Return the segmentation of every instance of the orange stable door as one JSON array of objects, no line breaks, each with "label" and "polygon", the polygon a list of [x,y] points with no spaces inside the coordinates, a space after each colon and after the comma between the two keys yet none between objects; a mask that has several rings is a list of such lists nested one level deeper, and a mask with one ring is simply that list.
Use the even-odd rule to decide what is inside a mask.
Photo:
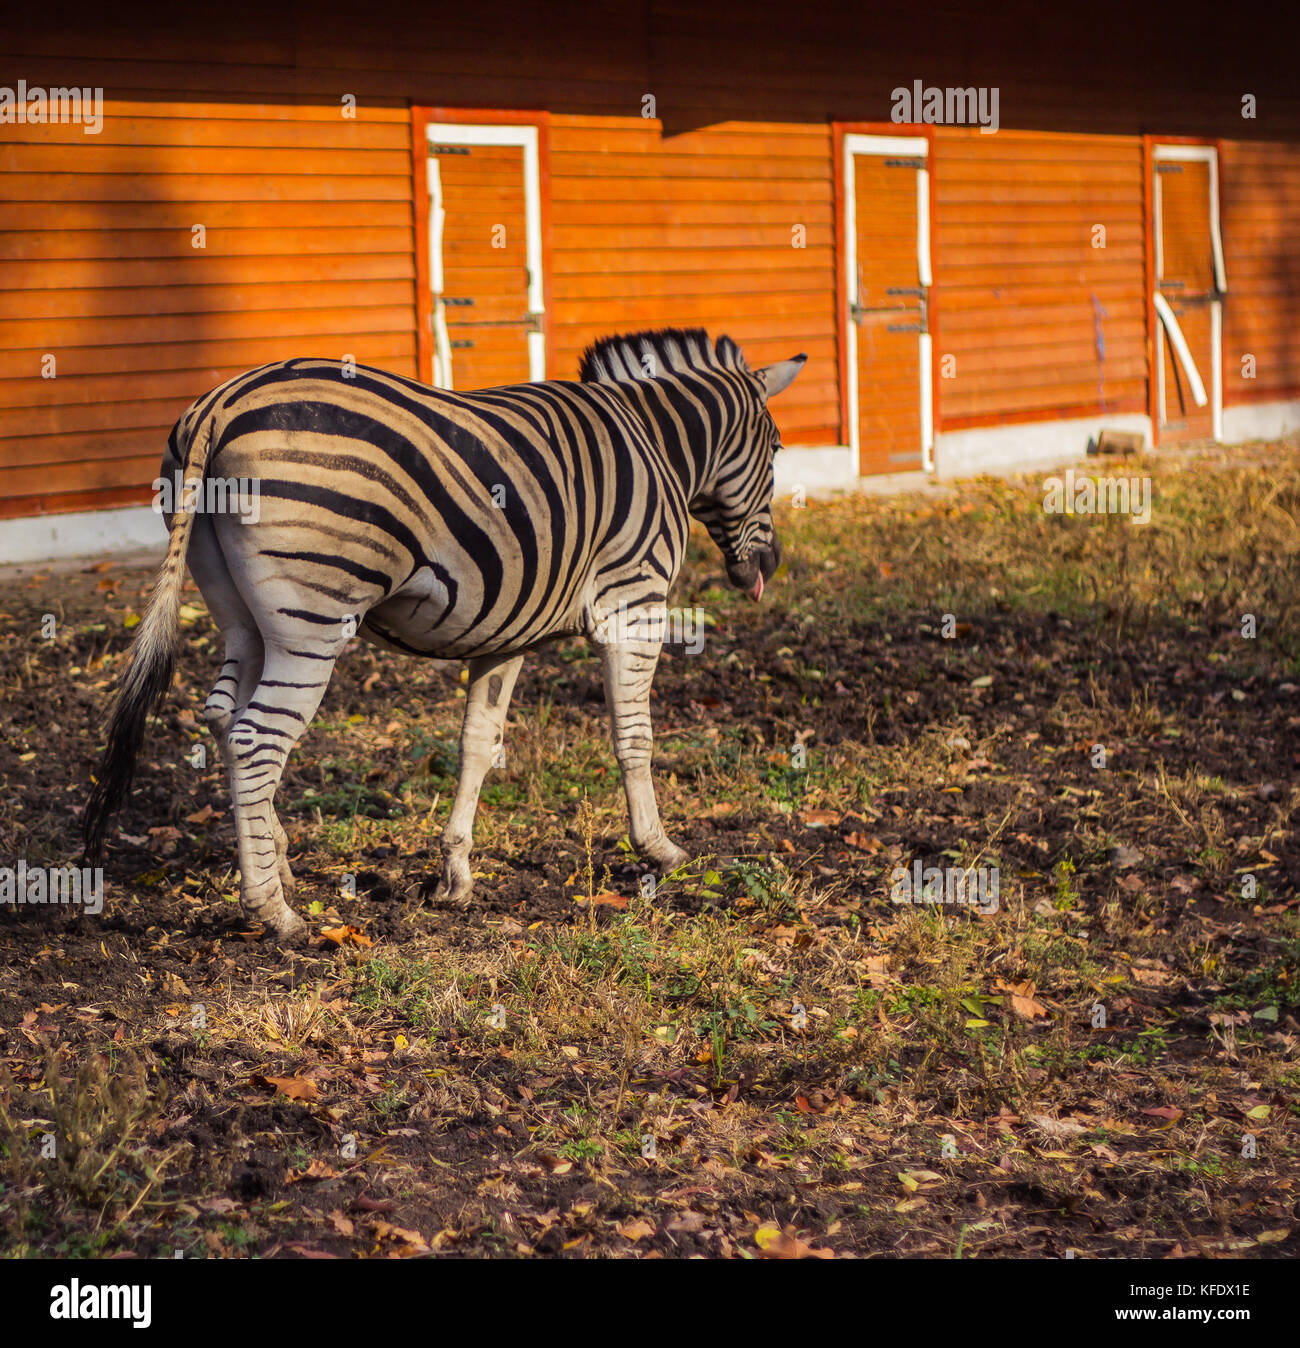
[{"label": "orange stable door", "polygon": [[1157,144],[1153,149],[1154,184],[1152,198],[1155,265],[1153,304],[1156,313],[1157,407],[1160,443],[1172,444],[1222,438],[1221,308],[1226,285],[1219,228],[1217,151],[1213,147]]},{"label": "orange stable door", "polygon": [[848,360],[851,443],[862,475],[932,468],[933,437],[929,312],[930,272],[928,144],[924,138],[847,134],[844,139],[846,283],[849,311]]}]

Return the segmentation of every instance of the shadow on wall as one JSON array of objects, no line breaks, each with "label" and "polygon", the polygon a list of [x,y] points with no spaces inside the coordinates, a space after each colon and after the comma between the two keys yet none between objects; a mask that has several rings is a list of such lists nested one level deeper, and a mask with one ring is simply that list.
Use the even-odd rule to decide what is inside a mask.
[{"label": "shadow on wall", "polygon": [[1278,145],[1231,143],[1223,147],[1221,209],[1228,291],[1224,306],[1224,391],[1226,403],[1294,400],[1300,385],[1300,235],[1294,222],[1300,217],[1300,148]]},{"label": "shadow on wall", "polygon": [[[277,95],[194,94],[191,101],[155,101],[105,89],[102,130],[90,136],[79,125],[0,126],[0,147],[8,149],[0,259],[7,321],[0,327],[0,513],[11,516],[148,502],[170,426],[194,398],[251,366],[296,355],[321,355],[415,373],[415,292],[409,114],[401,99],[332,104]],[[54,87],[75,80],[86,64],[45,60],[31,64],[28,86]]]}]

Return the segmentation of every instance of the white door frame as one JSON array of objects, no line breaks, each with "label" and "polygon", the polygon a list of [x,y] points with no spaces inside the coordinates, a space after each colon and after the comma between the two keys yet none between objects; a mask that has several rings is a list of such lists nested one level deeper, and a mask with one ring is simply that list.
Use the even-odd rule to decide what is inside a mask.
[{"label": "white door frame", "polygon": [[427,126],[427,169],[430,204],[428,245],[430,286],[433,292],[434,358],[433,383],[438,387],[453,388],[451,353],[442,297],[443,273],[442,244],[445,219],[438,156],[432,153],[432,145],[520,146],[523,152],[526,232],[526,263],[528,283],[528,309],[537,329],[527,334],[530,381],[546,379],[546,340],[543,324],[545,309],[543,281],[539,136],[536,125],[478,125],[430,122]]},{"label": "white door frame", "polygon": [[[855,156],[868,154],[920,158],[928,164],[929,145],[927,138],[848,133],[844,136],[844,185],[846,280],[849,306],[859,303],[857,257]],[[934,430],[932,370],[933,358],[931,334],[927,331],[919,334],[920,414],[923,470],[933,471]],[[917,169],[917,284],[927,290],[932,286],[931,237],[929,209],[929,167]],[[847,332],[848,384],[850,415],[850,442],[856,471],[860,471],[860,451],[857,325],[850,316]]]},{"label": "white door frame", "polygon": [[[1206,163],[1208,167],[1209,222],[1216,291],[1221,295],[1227,291],[1226,273],[1221,235],[1218,150],[1213,146],[1152,143],[1153,170],[1152,219],[1155,271],[1152,281],[1152,302],[1158,317],[1156,336],[1158,414],[1161,425],[1167,422],[1164,364],[1166,338],[1188,377],[1189,387],[1198,406],[1203,406],[1207,396],[1202,377],[1195,364],[1175,315],[1160,292],[1163,264],[1162,180],[1157,167],[1160,163]],[[1212,436],[1217,442],[1223,439],[1222,379],[1222,301],[1216,297],[1211,303],[1211,378],[1208,396],[1211,406]]]}]

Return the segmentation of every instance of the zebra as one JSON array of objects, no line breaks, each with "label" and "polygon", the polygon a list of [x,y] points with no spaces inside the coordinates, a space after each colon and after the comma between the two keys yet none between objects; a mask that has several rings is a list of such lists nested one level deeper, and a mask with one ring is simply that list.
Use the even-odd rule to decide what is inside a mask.
[{"label": "zebra", "polygon": [[[273,800],[290,751],[309,728],[340,654],[354,635],[389,651],[468,662],[457,788],[442,838],[442,867],[434,898],[464,904],[473,889],[469,860],[480,789],[502,741],[508,705],[525,652],[553,639],[584,635],[598,643],[613,743],[625,790],[631,842],[641,857],[667,873],[688,857],[665,833],[654,794],[649,694],[663,639],[662,615],[683,561],[691,514],[700,519],[723,554],[729,583],[759,601],[782,556],[771,513],[778,431],[766,404],[802,370],[805,354],[751,371],[734,340],[669,327],[603,338],[582,353],[578,381],[545,381],[457,393],[337,359],[296,358],[251,369],[197,399],[175,424],[162,461],[162,476],[186,487],[166,517],[170,540],[108,720],[107,742],[82,821],[87,857],[101,857],[108,820],[127,797],[147,716],[166,698],[178,650],[180,595],[186,563],[224,640],[224,661],[203,713],[229,773],[244,914],[280,941],[299,938],[307,927],[288,904],[295,885]],[[257,495],[256,519],[192,510],[206,479],[219,474],[251,484]]]}]

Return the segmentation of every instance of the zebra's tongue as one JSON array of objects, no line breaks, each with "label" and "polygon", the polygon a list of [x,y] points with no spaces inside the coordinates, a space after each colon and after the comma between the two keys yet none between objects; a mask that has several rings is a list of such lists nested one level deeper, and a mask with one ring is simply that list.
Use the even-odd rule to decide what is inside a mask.
[{"label": "zebra's tongue", "polygon": [[749,592],[750,598],[756,602],[761,600],[764,590],[764,581],[761,571],[754,585]]}]

